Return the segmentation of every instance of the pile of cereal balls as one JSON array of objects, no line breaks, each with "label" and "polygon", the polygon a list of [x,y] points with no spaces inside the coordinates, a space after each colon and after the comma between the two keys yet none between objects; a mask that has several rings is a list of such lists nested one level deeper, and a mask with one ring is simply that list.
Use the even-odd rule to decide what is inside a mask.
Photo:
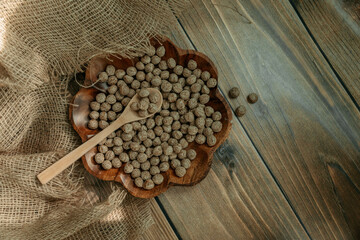
[{"label": "pile of cereal balls", "polygon": [[[108,84],[107,93],[98,93],[95,100],[89,104],[91,109],[88,125],[89,129],[104,129],[120,115],[135,94],[139,93],[146,102],[129,106],[142,115],[156,111],[155,115],[146,119],[127,124],[111,134],[98,145],[98,152],[95,156],[95,161],[104,169],[119,168],[123,165],[124,172],[131,175],[136,186],[149,190],[163,182],[164,178],[161,173],[168,171],[171,166],[177,177],[184,177],[186,171],[191,165],[191,161],[196,158],[196,151],[192,149],[185,150],[192,141],[201,144],[206,144],[211,147],[215,145],[217,140],[214,134],[221,131],[223,125],[220,121],[222,117],[220,112],[207,105],[210,99],[210,89],[216,87],[217,82],[208,71],[203,71],[198,68],[196,60],[189,60],[186,66],[178,65],[173,57],[165,59],[165,48],[161,46],[155,50],[154,46],[136,62],[135,67],[131,66],[126,69],[115,69],[113,65],[108,65],[105,71],[99,73],[98,80]],[[147,88],[157,88],[163,96],[163,103],[160,109],[154,110],[151,106],[153,102]]]}]

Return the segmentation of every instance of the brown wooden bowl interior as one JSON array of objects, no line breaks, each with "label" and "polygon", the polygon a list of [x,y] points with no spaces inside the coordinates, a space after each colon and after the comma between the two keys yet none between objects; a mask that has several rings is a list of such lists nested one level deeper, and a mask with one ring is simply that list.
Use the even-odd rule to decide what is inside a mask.
[{"label": "brown wooden bowl interior", "polygon": [[[206,144],[200,145],[194,142],[189,145],[188,149],[195,149],[197,153],[197,157],[192,161],[192,165],[187,171],[186,175],[182,178],[177,177],[172,169],[162,174],[164,177],[164,182],[160,185],[155,186],[151,191],[136,187],[130,175],[123,172],[123,167],[116,169],[104,170],[94,160],[94,156],[97,152],[96,146],[82,157],[82,161],[87,171],[94,176],[103,180],[120,182],[133,196],[143,198],[149,198],[154,197],[164,192],[172,185],[194,185],[202,180],[210,170],[213,154],[218,147],[225,141],[229,134],[231,127],[232,113],[226,101],[219,92],[217,88],[211,90],[210,95],[210,101],[207,105],[212,106],[215,111],[221,111],[223,128],[221,132],[215,134],[217,141],[216,145],[209,148]],[[94,100],[96,95],[100,90],[92,88],[81,88],[77,94],[73,97],[73,105],[70,106],[70,119],[74,128],[80,136],[84,143],[100,130],[91,130],[86,126],[89,120],[88,115],[90,111],[89,103]],[[216,68],[210,59],[203,54],[192,50],[186,50],[178,48],[168,39],[164,39],[161,43],[153,39],[151,43],[156,47],[163,45],[166,50],[166,54],[161,60],[165,60],[173,56],[177,63],[184,66],[191,59],[196,60],[200,69],[204,71],[206,70],[210,72],[212,77],[219,79]],[[88,85],[96,81],[97,75],[100,71],[104,71],[108,64],[114,65],[116,69],[120,68],[125,69],[130,66],[134,65],[136,59],[121,58],[118,56],[112,56],[104,57],[100,56],[92,59],[86,71],[85,82]],[[106,83],[96,84],[96,88],[105,89],[108,87]]]}]

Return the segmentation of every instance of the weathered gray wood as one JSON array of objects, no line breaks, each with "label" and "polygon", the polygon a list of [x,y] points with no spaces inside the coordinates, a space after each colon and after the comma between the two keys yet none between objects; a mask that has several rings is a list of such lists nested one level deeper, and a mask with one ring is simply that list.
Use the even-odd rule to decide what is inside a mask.
[{"label": "weathered gray wood", "polygon": [[[212,169],[207,177],[198,185],[191,187],[172,187],[165,193],[159,196],[161,202],[179,234],[184,239],[308,239],[307,234],[296,217],[285,198],[278,187],[236,118],[233,122],[233,128],[227,141],[216,153],[213,162]],[[185,48],[192,48],[183,32],[174,30],[171,38],[179,46]],[[222,77],[221,81],[226,81]]]},{"label": "weathered gray wood", "polygon": [[293,5],[297,10],[306,25],[333,67],[339,75],[357,103],[360,104],[360,5],[359,1],[351,0],[308,0],[306,1],[292,0]]},{"label": "weathered gray wood", "polygon": [[[193,0],[191,5],[180,20],[190,38],[197,48],[213,59],[219,70],[221,89],[226,92],[235,85],[241,89],[240,98],[229,101],[234,108],[240,104],[246,104],[248,112],[240,120],[262,157],[281,187],[312,238],[317,239],[356,239],[359,231],[357,227],[360,217],[354,209],[359,207],[360,159],[360,116],[354,104],[343,88],[312,40],[288,1],[232,0]],[[269,186],[271,178],[267,179],[268,173],[259,180],[260,171],[266,171],[265,166],[259,168],[259,158],[251,146],[248,138],[236,124],[224,153],[235,152],[237,156],[229,155],[228,159],[240,168],[227,175],[230,169],[218,162],[219,156],[214,160],[213,172],[200,185],[190,189],[180,188],[171,190],[161,198],[167,209],[172,208],[168,213],[181,234],[189,238],[201,238],[202,234],[234,236],[240,233],[235,230],[235,225],[241,228],[240,238],[245,236],[259,238],[284,236],[283,224],[274,225],[270,224],[261,231],[251,206],[256,206],[260,219],[267,221],[274,211],[284,211],[282,204],[276,204],[271,193],[273,188]],[[252,106],[245,103],[246,95],[251,92],[259,93],[260,101]],[[200,233],[193,233],[197,223],[205,230]],[[258,206],[266,206],[266,211]],[[248,156],[249,150],[254,152]],[[184,213],[184,208],[189,210]]]}]

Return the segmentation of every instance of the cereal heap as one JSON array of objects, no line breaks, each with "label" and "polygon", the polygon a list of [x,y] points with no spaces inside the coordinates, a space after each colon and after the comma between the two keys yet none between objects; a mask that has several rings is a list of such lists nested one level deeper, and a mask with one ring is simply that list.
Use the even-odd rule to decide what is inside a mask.
[{"label": "cereal heap", "polygon": [[117,69],[112,65],[108,65],[105,72],[101,72],[98,76],[98,80],[108,84],[107,94],[103,93],[97,94],[96,101],[91,102],[88,127],[92,129],[104,129],[119,116],[134,95],[138,93],[145,100],[137,104],[131,104],[130,108],[138,112],[140,116],[154,111],[150,104],[155,103],[147,88],[156,88],[162,93],[163,99],[162,109],[152,117],[125,125],[115,132],[111,134],[98,145],[98,152],[95,156],[95,161],[105,169],[120,168],[124,163],[124,172],[130,174],[136,186],[149,190],[165,181],[162,172],[168,171],[170,167],[175,171],[176,176],[182,177],[186,174],[186,170],[191,166],[191,161],[196,158],[196,151],[192,149],[186,150],[189,144],[194,141],[199,144],[206,144],[211,147],[215,145],[217,140],[214,134],[222,130],[221,113],[206,105],[210,99],[210,88],[215,88],[217,84],[216,79],[212,78],[209,72],[198,69],[196,60],[189,60],[186,67],[177,64],[174,58],[162,59],[165,55],[165,48],[162,46],[157,49],[153,48],[139,58],[134,67],[129,67],[125,70]]}]

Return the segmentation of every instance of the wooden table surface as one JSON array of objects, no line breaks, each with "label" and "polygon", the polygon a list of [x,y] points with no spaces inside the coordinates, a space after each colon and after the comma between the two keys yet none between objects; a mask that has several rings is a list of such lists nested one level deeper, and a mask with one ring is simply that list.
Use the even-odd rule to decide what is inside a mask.
[{"label": "wooden table surface", "polygon": [[[245,116],[233,119],[233,128],[227,141],[216,152],[211,171],[201,183],[193,187],[173,187],[152,201],[152,207],[155,223],[141,238],[146,239],[360,239],[360,115],[359,111],[360,97],[360,1],[354,0],[192,0],[191,5],[179,19],[178,24],[168,36],[179,46],[203,52],[213,60],[219,71],[219,87],[233,110],[242,103],[248,110]],[[227,93],[231,87],[238,87],[242,94],[236,99],[228,99]],[[246,96],[252,92],[259,94],[259,101],[251,106],[246,101]]]}]

